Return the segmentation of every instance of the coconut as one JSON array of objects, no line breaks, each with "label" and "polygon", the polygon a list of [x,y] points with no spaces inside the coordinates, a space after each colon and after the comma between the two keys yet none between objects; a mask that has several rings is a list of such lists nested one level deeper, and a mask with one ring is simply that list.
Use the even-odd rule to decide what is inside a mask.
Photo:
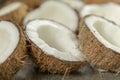
[{"label": "coconut", "polygon": [[42,20],[36,19],[38,20],[33,20],[26,24],[25,32],[28,39],[31,44],[31,49],[32,55],[36,62],[39,66],[40,71],[45,72],[43,71],[48,71],[52,73],[62,73],[74,71],[82,67],[86,64],[85,59],[82,53],[79,51],[78,46],[77,37],[76,39],[75,33],[74,33],[70,30],[62,25],[52,21],[48,20]]},{"label": "coconut", "polygon": [[120,5],[115,3],[108,3],[106,4],[102,4],[96,5],[98,4],[88,5],[84,6],[82,10],[81,9],[80,14],[81,18],[86,17],[84,16],[92,14],[100,16],[107,18],[107,19],[112,21],[119,25],[120,25],[120,21],[119,17],[120,11]]},{"label": "coconut", "polygon": [[72,7],[74,7],[72,8],[78,11],[79,11],[84,4],[82,0],[60,0],[71,6]]},{"label": "coconut", "polygon": [[9,21],[0,21],[0,38],[1,36],[0,43],[0,54],[1,52],[0,59],[0,79],[3,80],[10,80],[13,75],[16,74],[17,71],[23,66],[25,58],[26,58],[26,48],[25,44],[26,44],[24,35],[23,34],[21,31],[21,29],[19,29],[16,25]]},{"label": "coconut", "polygon": [[79,44],[80,44],[79,46],[81,50],[84,54],[88,60],[89,63],[94,67],[100,70],[110,71],[115,72],[119,72],[120,70],[120,42],[119,44],[120,39],[119,34],[120,36],[120,26],[119,26],[108,20],[102,17],[96,16],[90,15],[92,16],[88,16],[83,19],[83,21],[81,21],[80,26],[79,33],[78,38],[79,36]]},{"label": "coconut", "polygon": [[9,0],[5,3],[7,3],[20,2],[21,2],[27,5],[28,7],[29,5],[29,10],[33,9],[39,6],[41,2],[41,0]]},{"label": "coconut", "polygon": [[34,10],[27,14],[24,20],[24,24],[25,24],[29,21],[33,19],[39,19],[37,18],[44,19],[49,19],[55,21],[64,25],[68,27],[73,31],[76,31],[78,27],[78,16],[76,12],[69,6],[64,3],[60,2],[61,1],[49,0],[51,1],[46,1],[38,8]]},{"label": "coconut", "polygon": [[23,19],[27,13],[27,11],[28,7],[24,4],[20,2],[13,2],[15,3],[11,3],[3,6],[0,10],[0,20],[12,20],[10,21],[14,22],[18,24],[21,24]]}]

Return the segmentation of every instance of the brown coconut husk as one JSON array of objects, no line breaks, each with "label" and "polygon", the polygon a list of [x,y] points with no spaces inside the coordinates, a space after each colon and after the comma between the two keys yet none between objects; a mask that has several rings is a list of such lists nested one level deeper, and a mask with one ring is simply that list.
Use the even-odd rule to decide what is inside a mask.
[{"label": "brown coconut husk", "polygon": [[79,40],[79,44],[80,44],[79,46],[81,50],[84,54],[88,60],[89,63],[94,67],[98,69],[101,69],[106,71],[119,72],[120,70],[120,62],[119,64],[120,60],[120,54],[119,54],[116,52],[106,47],[100,42],[99,41],[88,28],[86,24],[85,23],[84,18],[80,23],[79,32],[79,36],[78,34]]},{"label": "brown coconut husk", "polygon": [[[0,20],[9,20],[17,24],[23,25],[22,24],[23,19],[27,13],[28,7],[28,6],[22,3],[22,5],[17,9],[2,16],[0,16]],[[2,7],[4,7],[5,6],[9,4],[7,4]]]},{"label": "brown coconut husk", "polygon": [[30,41],[31,45],[31,49],[30,47],[32,53],[31,54],[35,61],[39,66],[39,71],[42,72],[49,71],[47,72],[54,73],[61,73],[62,74],[67,72],[68,73],[73,72],[71,71],[75,71],[81,68],[86,65],[86,61],[81,62],[83,61],[75,62],[63,61],[52,56],[48,55],[47,55],[39,48],[33,43]]},{"label": "brown coconut husk", "polygon": [[84,0],[85,3],[90,4],[98,4],[110,2],[120,3],[120,0]]},{"label": "brown coconut husk", "polygon": [[18,1],[16,2],[21,2],[25,4],[29,7],[29,10],[39,7],[40,3],[41,5],[41,0],[9,0],[5,3],[12,3]]},{"label": "brown coconut husk", "polygon": [[17,46],[13,53],[8,57],[6,61],[1,64],[0,65],[0,80],[10,80],[13,76],[14,75],[23,67],[25,60],[27,56],[26,50],[27,52],[26,47],[26,40],[24,35],[22,31],[22,29],[18,28],[20,33],[20,38]]}]

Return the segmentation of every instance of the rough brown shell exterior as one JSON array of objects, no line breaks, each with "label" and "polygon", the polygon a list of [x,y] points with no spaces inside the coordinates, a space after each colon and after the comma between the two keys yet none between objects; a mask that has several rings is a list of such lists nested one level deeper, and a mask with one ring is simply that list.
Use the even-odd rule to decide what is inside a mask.
[{"label": "rough brown shell exterior", "polygon": [[15,75],[20,69],[24,64],[24,62],[27,56],[26,51],[26,44],[25,37],[22,31],[21,30],[23,29],[20,29],[20,39],[18,44],[15,50],[14,51],[7,59],[4,63],[0,64],[0,80],[10,80],[11,78],[11,76],[12,78],[14,74]]},{"label": "rough brown shell exterior", "polygon": [[83,68],[81,67],[85,66],[86,62],[85,61],[83,62],[69,62],[60,60],[52,56],[48,55],[47,55],[40,49],[34,44],[31,44],[31,46],[32,54],[31,54],[35,60],[36,62],[39,66],[39,71],[43,72],[47,71],[51,73],[62,73],[74,71],[80,69],[78,68]]},{"label": "rough brown shell exterior", "polygon": [[[13,11],[2,16],[0,16],[0,20],[9,20],[17,24],[20,24],[21,26],[23,19],[27,13],[28,7],[24,4],[22,4],[19,8]],[[6,6],[6,5],[5,4],[5,6]],[[3,7],[4,7],[4,6],[3,5]]]},{"label": "rough brown shell exterior", "polygon": [[79,35],[78,34],[79,39],[79,43],[80,43],[79,47],[84,54],[88,60],[89,63],[93,66],[98,69],[102,69],[107,71],[118,72],[120,71],[120,54],[117,53],[110,49],[105,47],[102,43],[99,42],[93,34],[88,28],[85,23],[84,20],[80,22]]}]

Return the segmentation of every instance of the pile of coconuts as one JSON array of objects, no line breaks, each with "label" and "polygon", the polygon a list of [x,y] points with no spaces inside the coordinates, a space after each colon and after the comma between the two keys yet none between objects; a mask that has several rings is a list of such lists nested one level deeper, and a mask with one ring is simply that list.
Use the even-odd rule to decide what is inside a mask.
[{"label": "pile of coconuts", "polygon": [[120,6],[118,0],[7,0],[0,8],[0,80],[9,80],[26,64],[26,59],[30,56],[38,67],[38,71],[43,72],[47,71],[51,73],[63,74],[67,72],[69,73],[75,71],[84,67],[89,64],[94,68],[99,71],[113,72],[118,73],[120,72],[120,18],[119,13],[120,15]]}]

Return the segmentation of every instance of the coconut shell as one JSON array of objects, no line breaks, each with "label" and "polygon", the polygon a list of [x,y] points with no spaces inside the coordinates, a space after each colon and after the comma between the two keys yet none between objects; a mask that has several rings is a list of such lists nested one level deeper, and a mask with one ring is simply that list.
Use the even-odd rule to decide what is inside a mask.
[{"label": "coconut shell", "polygon": [[20,2],[25,3],[28,7],[29,5],[29,10],[39,7],[41,3],[41,0],[9,0],[5,3],[12,3],[18,1],[16,2]]},{"label": "coconut shell", "polygon": [[22,31],[21,30],[23,29],[18,30],[20,31],[20,39],[16,48],[12,54],[8,57],[6,61],[1,64],[0,65],[0,80],[10,80],[13,76],[14,75],[21,69],[22,66],[23,68],[24,62],[27,56],[26,51],[26,42],[25,37]]},{"label": "coconut shell", "polygon": [[110,2],[120,3],[120,0],[84,0],[85,3],[90,4],[97,4]]},{"label": "coconut shell", "polygon": [[100,42],[99,41],[88,28],[83,19],[80,23],[79,33],[78,38],[79,36],[79,46],[81,50],[84,54],[88,60],[89,63],[94,67],[98,69],[102,69],[107,71],[118,72],[120,71],[120,62],[119,64],[120,60],[120,54],[119,54],[112,50],[106,47]]},{"label": "coconut shell", "polygon": [[42,72],[49,71],[47,72],[54,73],[63,73],[68,72],[68,73],[72,71],[78,70],[78,69],[83,67],[84,65],[85,67],[86,62],[85,61],[81,62],[82,61],[78,62],[68,62],[70,61],[66,62],[68,61],[63,61],[52,56],[48,55],[47,55],[39,48],[34,44],[31,42],[29,42],[33,44],[31,44],[31,49],[32,53],[31,54],[33,57],[35,61],[39,66],[39,71]]},{"label": "coconut shell", "polygon": [[[23,4],[17,9],[2,16],[0,16],[0,20],[9,20],[17,24],[20,24],[21,26],[23,19],[27,13],[28,8],[25,4],[21,3]],[[3,7],[6,6],[5,4]]]}]

